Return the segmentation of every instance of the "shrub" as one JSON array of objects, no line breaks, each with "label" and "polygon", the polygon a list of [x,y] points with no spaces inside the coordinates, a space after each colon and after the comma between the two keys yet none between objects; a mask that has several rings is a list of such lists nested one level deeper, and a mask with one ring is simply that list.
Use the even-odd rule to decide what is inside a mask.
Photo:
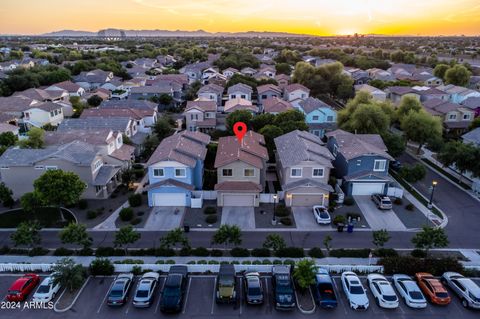
[{"label": "shrub", "polygon": [[142,205],[142,195],[140,194],[133,194],[128,197],[129,206],[130,205],[132,207],[137,207]]},{"label": "shrub", "polygon": [[403,204],[403,200],[400,198],[395,198],[393,201],[394,204],[397,205],[401,205]]},{"label": "shrub", "polygon": [[95,256],[100,257],[104,257],[113,256],[115,251],[116,250],[112,247],[98,247],[95,252]]},{"label": "shrub", "polygon": [[271,265],[272,263],[272,261],[268,259],[264,259],[263,261],[262,259],[262,264],[265,265]]},{"label": "shrub", "polygon": [[138,216],[143,216],[145,213],[143,211],[139,211],[135,214]]},{"label": "shrub", "polygon": [[287,247],[285,248],[280,249],[276,252],[276,256],[280,258],[288,257],[291,258],[303,258],[305,254],[303,248],[295,247]]},{"label": "shrub", "polygon": [[400,169],[399,175],[406,181],[410,183],[414,183],[424,178],[426,174],[426,168],[421,164],[418,164],[410,166],[405,166]]},{"label": "shrub", "polygon": [[396,250],[387,248],[380,248],[378,249],[373,251],[373,255],[376,257],[394,257],[398,256],[398,254]]},{"label": "shrub", "polygon": [[134,266],[133,265],[131,273],[132,271],[133,275],[138,276],[142,274],[142,268],[139,266]]},{"label": "shrub", "polygon": [[334,217],[333,222],[334,225],[337,225],[341,223],[344,224],[346,224],[346,217],[342,215],[338,215]]},{"label": "shrub", "polygon": [[205,260],[198,260],[196,263],[200,265],[201,264],[207,264],[207,261]]},{"label": "shrub", "polygon": [[64,247],[60,247],[56,249],[53,254],[55,255],[53,256],[69,256],[73,255],[74,251],[70,249],[68,249]]},{"label": "shrub", "polygon": [[384,266],[384,274],[390,274],[401,273],[409,275],[413,275],[418,272],[427,272],[432,274],[435,276],[439,276],[448,271],[462,273],[464,270],[462,265],[454,258],[447,258],[431,259],[427,258],[423,259],[410,256],[398,256],[396,257],[386,257],[379,260],[378,264]]},{"label": "shrub", "polygon": [[283,204],[278,204],[275,209],[275,215],[279,217],[286,217],[290,215],[291,214],[290,209]]},{"label": "shrub", "polygon": [[190,256],[192,252],[191,248],[189,247],[183,247],[179,252],[179,256]]},{"label": "shrub", "polygon": [[87,210],[87,219],[93,219],[97,217],[97,211],[93,210],[89,210],[88,212]]},{"label": "shrub", "polygon": [[132,165],[133,170],[134,169],[138,169],[139,170],[144,168],[142,164],[138,163],[136,163]]},{"label": "shrub", "polygon": [[209,224],[213,224],[217,222],[218,218],[217,215],[207,215],[205,218],[205,222]]},{"label": "shrub", "polygon": [[217,213],[217,209],[215,207],[211,206],[206,206],[204,210],[204,214],[208,215],[212,215]]},{"label": "shrub", "polygon": [[249,253],[248,249],[237,247],[234,248],[230,250],[230,255],[233,257],[249,257],[250,255],[250,251]]},{"label": "shrub", "polygon": [[141,223],[142,222],[142,218],[138,217],[135,218],[130,221],[131,226],[132,225],[137,225]]},{"label": "shrub", "polygon": [[324,256],[323,252],[322,252],[321,248],[317,247],[313,247],[315,248],[310,249],[308,253],[309,256],[313,258],[323,258]]},{"label": "shrub", "polygon": [[83,248],[78,251],[77,250],[77,255],[82,256],[92,256],[93,254],[93,249],[92,249],[88,247],[87,248]]},{"label": "shrub", "polygon": [[187,264],[196,264],[196,261],[188,261]]},{"label": "shrub", "polygon": [[251,261],[245,260],[247,261],[243,261],[242,264],[243,265],[250,265],[253,263]]},{"label": "shrub", "polygon": [[256,257],[270,257],[271,253],[269,249],[265,248],[256,248],[251,251],[251,256]]},{"label": "shrub", "polygon": [[193,256],[202,257],[210,256],[208,255],[210,254],[209,251],[204,247],[200,247],[192,249],[192,252],[191,252]]},{"label": "shrub", "polygon": [[78,208],[82,210],[86,209],[88,206],[88,201],[85,199],[80,199],[78,202]]},{"label": "shrub", "polygon": [[283,261],[278,259],[274,259],[272,264],[275,265],[282,265],[283,263]]},{"label": "shrub", "polygon": [[213,257],[222,257],[223,255],[223,251],[218,249],[214,249],[210,251],[210,255]]},{"label": "shrub", "polygon": [[142,169],[134,169],[133,172],[136,178],[138,179],[144,177],[145,173],[145,171],[142,167]]},{"label": "shrub", "polygon": [[347,206],[351,206],[354,205],[354,201],[353,197],[345,197],[344,200],[343,204]]},{"label": "shrub", "polygon": [[166,264],[170,264],[171,265],[176,264],[175,260],[172,260],[170,259],[165,261]]},{"label": "shrub", "polygon": [[338,257],[363,258],[368,258],[370,253],[370,249],[334,249],[330,251],[329,256],[334,257]]},{"label": "shrub", "polygon": [[289,217],[282,217],[280,220],[281,224],[286,225],[284,226],[289,226],[293,225],[293,222],[291,218]]},{"label": "shrub", "polygon": [[6,245],[5,245],[1,247],[0,250],[0,255],[4,255],[9,253],[10,252],[10,248]]},{"label": "shrub", "polygon": [[427,255],[426,251],[425,251],[421,249],[415,249],[411,251],[411,255],[412,257],[421,258],[425,258]]},{"label": "shrub", "polygon": [[49,253],[49,250],[41,247],[34,247],[28,251],[28,256],[43,256]]},{"label": "shrub", "polygon": [[292,267],[296,266],[295,265],[295,261],[290,259],[288,259],[284,261],[283,264],[286,265],[290,265]]},{"label": "shrub", "polygon": [[219,264],[219,262],[215,260],[212,260],[208,261],[209,266],[210,265],[214,265]]},{"label": "shrub", "polygon": [[121,220],[124,221],[128,221],[132,220],[133,216],[134,216],[134,212],[132,208],[128,207],[121,209],[121,210],[119,214]]},{"label": "shrub", "polygon": [[165,248],[157,248],[155,251],[155,256],[156,256],[168,257],[175,256],[175,251],[173,249]]},{"label": "shrub", "polygon": [[408,204],[404,207],[409,211],[413,211],[414,209],[414,205],[411,203]]},{"label": "shrub", "polygon": [[109,276],[113,274],[114,272],[114,266],[109,259],[103,258],[97,258],[91,262],[89,267],[90,273],[93,276]]},{"label": "shrub", "polygon": [[261,265],[262,263],[262,261],[258,260],[254,260],[252,263],[252,265]]}]

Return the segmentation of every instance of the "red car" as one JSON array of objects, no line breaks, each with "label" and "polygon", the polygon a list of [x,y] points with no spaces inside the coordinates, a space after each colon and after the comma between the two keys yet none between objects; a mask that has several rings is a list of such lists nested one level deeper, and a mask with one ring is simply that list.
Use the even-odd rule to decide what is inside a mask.
[{"label": "red car", "polygon": [[15,302],[24,301],[30,292],[39,284],[40,278],[37,274],[26,274],[15,281],[11,286],[8,291],[6,298],[8,301]]}]

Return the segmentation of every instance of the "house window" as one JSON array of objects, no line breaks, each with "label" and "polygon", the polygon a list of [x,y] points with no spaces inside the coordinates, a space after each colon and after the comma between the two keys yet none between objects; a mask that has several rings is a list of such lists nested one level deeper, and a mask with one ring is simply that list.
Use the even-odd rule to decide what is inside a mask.
[{"label": "house window", "polygon": [[186,169],[182,168],[176,168],[175,171],[175,177],[186,177]]},{"label": "house window", "polygon": [[385,171],[386,167],[386,160],[375,160],[374,163],[374,171]]},{"label": "house window", "polygon": [[359,158],[356,163],[358,167],[359,166],[360,166],[362,162]]},{"label": "house window", "polygon": [[324,169],[322,168],[314,168],[312,173],[312,177],[317,177],[319,178],[324,177]]},{"label": "house window", "polygon": [[338,146],[335,144],[333,148],[333,155],[336,156],[337,156],[338,150]]},{"label": "house window", "polygon": [[223,169],[222,172],[222,176],[226,177],[230,177],[233,176],[233,170],[231,169]]},{"label": "house window", "polygon": [[35,169],[38,170],[42,170],[46,167],[42,166],[35,166]]},{"label": "house window", "polygon": [[244,99],[246,98],[246,95],[241,95],[241,98]]},{"label": "house window", "polygon": [[456,114],[450,114],[449,117],[450,120],[455,120],[456,118]]},{"label": "house window", "polygon": [[464,120],[469,120],[470,118],[470,114],[464,114],[463,117]]},{"label": "house window", "polygon": [[95,191],[97,195],[99,193],[103,190],[103,186],[95,186]]},{"label": "house window", "polygon": [[293,178],[302,177],[302,169],[300,168],[292,168],[291,171],[291,177]]},{"label": "house window", "polygon": [[101,160],[97,160],[94,164],[94,171],[98,170],[102,165],[103,164]]},{"label": "house window", "polygon": [[331,116],[327,116],[327,122],[333,122],[334,121],[333,116],[329,115]]},{"label": "house window", "polygon": [[0,166],[0,169],[9,169],[9,167],[7,166]]},{"label": "house window", "polygon": [[267,95],[262,95],[262,99],[267,99]]},{"label": "house window", "polygon": [[45,166],[45,169],[48,170],[56,170],[59,168],[56,166]]},{"label": "house window", "polygon": [[153,169],[153,176],[156,177],[164,177],[164,169],[162,168],[155,168],[157,169]]},{"label": "house window", "polygon": [[231,99],[235,99],[236,98],[236,94],[232,94],[231,97]]},{"label": "house window", "polygon": [[314,121],[318,121],[319,120],[319,116],[313,116],[312,119]]},{"label": "house window", "polygon": [[301,94],[301,98],[304,99],[306,98],[306,94]]},{"label": "house window", "polygon": [[244,169],[244,177],[254,177],[255,175],[254,169],[248,168],[246,169]]},{"label": "house window", "polygon": [[54,112],[52,110],[50,113],[51,118],[52,117],[54,117]]}]

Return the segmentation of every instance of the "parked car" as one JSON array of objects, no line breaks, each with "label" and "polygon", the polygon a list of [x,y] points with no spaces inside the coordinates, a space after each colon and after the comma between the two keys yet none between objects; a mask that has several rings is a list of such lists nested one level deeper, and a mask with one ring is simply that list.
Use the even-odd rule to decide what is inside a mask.
[{"label": "parked car", "polygon": [[337,307],[337,300],[334,289],[332,279],[329,274],[327,270],[323,268],[319,268],[315,277],[315,283],[311,289],[316,302],[321,308],[332,309]]},{"label": "parked car", "polygon": [[331,218],[329,213],[326,207],[319,205],[315,205],[317,206],[313,206],[313,212],[315,219],[318,224],[330,224],[331,222]]},{"label": "parked car", "polygon": [[374,202],[378,209],[387,210],[393,209],[392,208],[392,202],[389,197],[382,194],[375,194],[371,195],[372,202]]},{"label": "parked car", "polygon": [[480,309],[480,287],[474,281],[469,278],[467,278],[460,274],[453,272],[447,272],[442,275],[441,281],[443,282],[455,292],[461,300],[462,304],[465,308]]},{"label": "parked car", "polygon": [[107,305],[112,306],[119,306],[123,305],[127,302],[129,293],[132,286],[133,280],[134,277],[132,273],[123,273],[118,275],[115,279],[113,284],[110,289],[107,299]]},{"label": "parked car", "polygon": [[33,296],[33,301],[36,302],[40,302],[45,303],[49,302],[53,300],[60,289],[60,283],[54,284],[54,280],[52,276],[48,276],[50,277],[46,277],[38,287],[36,291]]},{"label": "parked car", "polygon": [[369,274],[367,277],[368,284],[377,304],[382,308],[393,309],[398,308],[399,304],[398,298],[393,288],[390,283],[383,275],[377,274]]},{"label": "parked car", "polygon": [[273,267],[272,274],[273,274],[272,283],[274,293],[275,305],[276,310],[293,310],[296,305],[295,296],[290,271],[290,267],[285,265],[277,265]]},{"label": "parked car", "polygon": [[363,309],[366,310],[369,306],[369,302],[368,298],[366,294],[366,290],[363,286],[360,280],[356,274],[350,271],[342,272],[341,279],[342,283],[342,287],[346,295],[349,302],[350,307],[355,310]]},{"label": "parked car", "polygon": [[146,272],[141,278],[137,286],[134,298],[133,299],[133,305],[139,308],[148,307],[152,304],[154,297],[154,293],[156,288],[158,284],[159,277],[159,273],[155,272]]},{"label": "parked car", "polygon": [[391,161],[389,164],[389,167],[394,170],[397,171],[399,171],[402,167],[402,165],[400,161],[396,160],[395,161]]},{"label": "parked car", "polygon": [[187,284],[188,274],[188,270],[187,266],[176,265],[171,267],[165,282],[160,301],[160,310],[165,313],[172,312],[180,312],[182,308]]},{"label": "parked car", "polygon": [[244,282],[245,284],[245,299],[248,304],[258,305],[259,304],[263,304],[264,300],[263,293],[263,287],[261,279],[259,273],[255,272],[250,272],[245,274]]},{"label": "parked car", "polygon": [[236,273],[234,265],[228,264],[221,264],[217,278],[216,291],[216,303],[231,303],[236,301]]},{"label": "parked car", "polygon": [[38,284],[40,280],[40,278],[37,274],[33,274],[29,273],[31,274],[26,274],[19,278],[15,280],[15,282],[11,285],[9,289],[6,297],[7,301],[14,302],[24,301],[26,298],[33,290]]},{"label": "parked car", "polygon": [[439,280],[429,273],[416,273],[415,276],[420,288],[427,298],[433,303],[439,305],[447,305],[452,301],[448,293],[448,292]]},{"label": "parked car", "polygon": [[427,302],[421,290],[417,284],[412,278],[407,275],[401,274],[394,274],[393,277],[393,281],[396,288],[400,295],[403,299],[407,306],[414,308],[427,308]]}]

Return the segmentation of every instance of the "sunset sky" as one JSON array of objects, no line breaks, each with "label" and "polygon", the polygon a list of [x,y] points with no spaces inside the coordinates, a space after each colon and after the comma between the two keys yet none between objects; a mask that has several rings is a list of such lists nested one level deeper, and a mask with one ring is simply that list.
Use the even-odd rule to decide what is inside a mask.
[{"label": "sunset sky", "polygon": [[195,30],[201,29],[211,32],[274,31],[323,35],[352,34],[356,32],[363,34],[420,35],[480,35],[480,0],[292,0],[99,0],[81,0],[77,1],[59,0],[0,0],[0,34],[37,34],[65,29],[92,31],[107,28],[140,29]]}]

